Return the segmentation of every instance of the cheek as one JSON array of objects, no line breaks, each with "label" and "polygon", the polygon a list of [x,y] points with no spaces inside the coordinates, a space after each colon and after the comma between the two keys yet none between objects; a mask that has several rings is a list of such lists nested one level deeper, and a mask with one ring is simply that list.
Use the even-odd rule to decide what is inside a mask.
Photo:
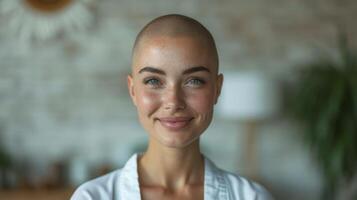
[{"label": "cheek", "polygon": [[198,113],[209,113],[212,111],[214,103],[213,98],[213,93],[209,90],[207,91],[205,91],[195,92],[189,95],[188,102],[189,103],[191,108],[192,108]]},{"label": "cheek", "polygon": [[139,91],[138,90],[136,99],[137,103],[137,107],[140,113],[138,114],[142,114],[149,115],[155,111],[159,107],[160,103],[159,99],[159,95],[153,92],[147,91]]}]

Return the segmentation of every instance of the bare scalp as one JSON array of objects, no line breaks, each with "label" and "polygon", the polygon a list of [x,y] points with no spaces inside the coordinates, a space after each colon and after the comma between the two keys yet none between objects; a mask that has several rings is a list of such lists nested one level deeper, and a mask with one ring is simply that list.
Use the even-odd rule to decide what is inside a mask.
[{"label": "bare scalp", "polygon": [[158,17],[147,24],[139,33],[136,38],[133,49],[132,54],[132,59],[134,59],[136,53],[140,48],[141,44],[145,41],[157,37],[191,37],[195,39],[205,43],[212,52],[213,59],[214,59],[218,70],[218,55],[216,47],[215,42],[211,34],[201,23],[194,19],[186,16],[175,14],[171,14]]}]

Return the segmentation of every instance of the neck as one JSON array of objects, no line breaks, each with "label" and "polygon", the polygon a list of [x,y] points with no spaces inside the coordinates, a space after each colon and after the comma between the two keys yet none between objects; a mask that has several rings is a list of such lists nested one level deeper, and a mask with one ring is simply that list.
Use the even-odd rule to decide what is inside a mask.
[{"label": "neck", "polygon": [[197,140],[187,147],[183,148],[171,148],[155,144],[155,141],[150,141],[147,151],[139,158],[138,170],[140,179],[140,184],[144,186],[155,186],[172,189],[173,190],[184,187],[188,185],[201,185],[204,181],[204,160],[199,149],[199,140]]}]

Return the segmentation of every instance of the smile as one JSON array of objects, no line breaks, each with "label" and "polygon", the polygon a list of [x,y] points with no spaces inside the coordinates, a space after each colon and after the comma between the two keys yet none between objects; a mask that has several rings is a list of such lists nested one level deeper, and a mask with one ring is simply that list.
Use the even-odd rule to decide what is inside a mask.
[{"label": "smile", "polygon": [[162,118],[159,118],[161,125],[168,129],[173,131],[177,131],[184,128],[190,123],[193,118],[191,117],[166,117]]}]

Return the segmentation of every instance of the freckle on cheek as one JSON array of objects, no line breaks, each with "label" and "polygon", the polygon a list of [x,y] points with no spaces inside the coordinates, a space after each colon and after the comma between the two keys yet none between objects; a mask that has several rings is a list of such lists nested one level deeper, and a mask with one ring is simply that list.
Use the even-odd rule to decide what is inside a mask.
[{"label": "freckle on cheek", "polygon": [[212,100],[211,102],[212,97],[211,95],[203,94],[201,95],[197,95],[193,98],[191,102],[194,106],[197,111],[202,112],[206,112],[212,109],[213,104]]},{"label": "freckle on cheek", "polygon": [[156,94],[148,93],[143,93],[139,96],[139,100],[142,107],[143,105],[142,109],[149,111],[155,108],[155,104],[156,106],[159,99]]}]

